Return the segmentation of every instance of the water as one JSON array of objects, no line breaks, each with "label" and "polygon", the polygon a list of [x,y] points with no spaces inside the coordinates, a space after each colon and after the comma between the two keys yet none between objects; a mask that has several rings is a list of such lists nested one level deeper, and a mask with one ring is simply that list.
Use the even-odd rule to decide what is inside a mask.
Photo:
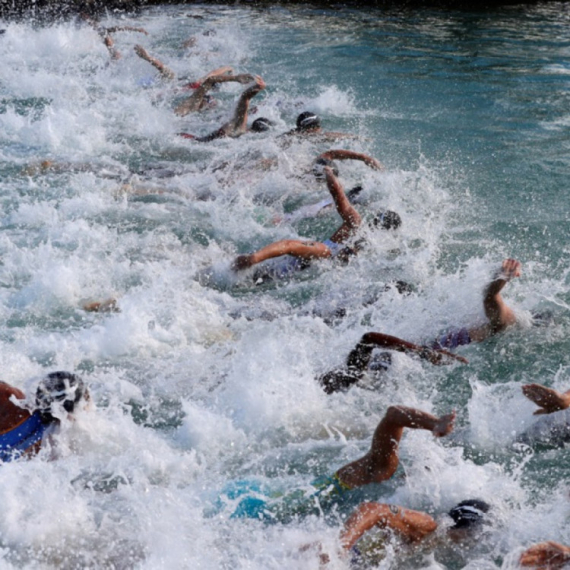
[{"label": "water", "polygon": [[[419,553],[405,561],[390,547],[379,567],[512,568],[522,547],[547,538],[570,544],[569,455],[565,448],[513,446],[514,438],[533,423],[533,406],[521,393],[520,384],[538,381],[562,390],[569,389],[567,204],[570,49],[566,3],[482,13],[328,10],[306,8],[162,7],[102,24],[144,26],[150,35],[122,32],[114,36],[123,58],[113,63],[94,30],[72,23],[46,27],[9,23],[0,41],[0,200],[0,326],[2,379],[29,391],[44,370],[78,370],[90,384],[97,410],[83,415],[60,436],[57,461],[48,461],[47,451],[32,461],[7,464],[0,469],[0,564],[1,568],[316,568],[316,550],[300,551],[302,545],[319,540],[332,558],[330,568],[346,568],[335,547],[341,521],[354,505],[280,524],[229,518],[236,504],[219,493],[231,481],[250,480],[280,490],[307,489],[314,477],[331,473],[366,450],[373,430],[389,404],[406,404],[437,413],[458,409],[458,433],[446,442],[421,431],[407,434],[401,446],[402,474],[372,494],[375,499],[419,509],[440,517],[461,499],[480,496],[493,504],[495,528],[475,549]],[[341,179],[347,188],[362,182],[367,212],[385,206],[400,212],[405,223],[396,235],[370,235],[368,249],[344,268],[325,262],[290,281],[256,287],[244,280],[234,283],[226,270],[234,256],[286,237],[328,238],[340,222],[332,215],[274,227],[271,218],[326,198],[326,189],[305,172],[314,157],[332,145],[306,142],[280,146],[274,136],[291,128],[298,113],[308,108],[320,114],[327,130],[353,132],[361,137],[333,145],[371,153],[388,167],[382,174],[355,163],[341,163]],[[470,365],[436,368],[398,353],[389,373],[347,393],[327,397],[313,378],[342,362],[361,334],[373,329],[421,342],[448,327],[482,320],[481,289],[496,266],[508,255],[522,260],[523,276],[506,287],[505,295],[524,323],[498,338],[460,349]],[[263,76],[269,88],[254,100],[260,114],[276,122],[275,132],[200,145],[176,136],[176,132],[209,133],[229,118],[240,86],[222,86],[216,110],[182,119],[172,114],[177,85],[160,84],[154,70],[132,52],[138,41],[188,82],[223,64]],[[121,313],[84,313],[83,303],[116,296]],[[544,329],[529,326],[531,311],[552,311],[555,321]],[[414,293],[406,297],[384,285],[399,278],[414,285]],[[213,265],[218,279],[215,287],[200,284],[195,275]],[[65,168],[33,174],[33,166],[49,158]],[[254,167],[266,157],[279,163],[267,172]],[[184,51],[182,41],[196,34],[197,47]],[[343,320],[330,317],[339,306],[347,310]]]}]

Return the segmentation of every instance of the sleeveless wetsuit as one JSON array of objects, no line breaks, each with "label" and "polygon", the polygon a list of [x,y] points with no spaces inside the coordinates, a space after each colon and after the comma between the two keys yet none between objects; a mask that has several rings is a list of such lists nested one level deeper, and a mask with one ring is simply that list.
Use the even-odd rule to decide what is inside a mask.
[{"label": "sleeveless wetsuit", "polygon": [[37,410],[29,417],[24,420],[17,426],[0,434],[0,461],[7,462],[17,458],[22,455],[34,445],[41,441],[48,426],[42,422],[40,414]]}]

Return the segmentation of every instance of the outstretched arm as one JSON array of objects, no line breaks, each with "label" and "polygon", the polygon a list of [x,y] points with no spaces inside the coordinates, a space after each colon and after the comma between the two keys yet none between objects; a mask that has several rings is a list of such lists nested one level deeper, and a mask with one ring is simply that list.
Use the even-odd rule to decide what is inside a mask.
[{"label": "outstretched arm", "polygon": [[448,364],[443,357],[448,356],[463,363],[467,363],[467,359],[444,350],[436,350],[412,343],[397,337],[375,332],[365,333],[355,348],[349,355],[347,361],[347,365],[364,371],[368,365],[373,348],[386,348],[402,352],[417,353],[419,357],[437,365],[444,364]]},{"label": "outstretched arm", "polygon": [[159,60],[148,53],[147,50],[140,45],[135,45],[134,50],[138,56],[147,61],[154,67],[158,70],[163,79],[170,80],[175,79],[175,73],[171,70]]},{"label": "outstretched arm", "polygon": [[553,570],[563,568],[570,560],[570,547],[561,544],[553,541],[548,541],[533,545],[522,554],[519,560],[520,567],[530,567],[545,570]]},{"label": "outstretched arm", "polygon": [[246,269],[266,260],[284,255],[291,255],[303,259],[310,260],[318,258],[327,258],[331,256],[330,249],[324,244],[320,242],[312,242],[297,240],[281,240],[268,245],[252,254],[240,255],[234,261],[231,268],[236,271]]},{"label": "outstretched arm", "polygon": [[510,280],[521,275],[521,263],[515,259],[509,258],[503,261],[501,269],[497,273],[494,279],[487,286],[485,290],[483,302],[485,313],[489,322],[481,327],[470,329],[469,333],[472,340],[478,342],[505,330],[509,326],[516,323],[516,317],[513,311],[506,304],[501,295],[501,291]]},{"label": "outstretched arm", "polygon": [[570,390],[563,393],[558,392],[554,389],[548,388],[539,384],[530,384],[522,386],[523,394],[529,399],[539,406],[539,409],[534,412],[534,415],[547,414],[566,409],[570,406]]},{"label": "outstretched arm", "polygon": [[372,157],[363,153],[356,152],[348,150],[334,149],[322,153],[318,158],[330,160],[358,160],[363,162],[368,166],[376,170],[384,170],[384,166],[379,161]]},{"label": "outstretched arm", "polygon": [[425,513],[403,508],[398,506],[379,503],[367,502],[359,505],[345,523],[340,535],[341,544],[344,549],[350,550],[364,533],[375,527],[391,530],[409,542],[418,542],[437,529],[437,523],[432,517]]}]

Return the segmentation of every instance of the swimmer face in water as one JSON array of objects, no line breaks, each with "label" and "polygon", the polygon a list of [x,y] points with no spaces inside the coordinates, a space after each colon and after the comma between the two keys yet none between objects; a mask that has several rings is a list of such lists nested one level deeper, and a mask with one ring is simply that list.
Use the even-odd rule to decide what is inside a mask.
[{"label": "swimmer face in water", "polygon": [[275,123],[267,118],[261,117],[254,120],[249,130],[256,133],[267,132],[273,127]]},{"label": "swimmer face in water", "polygon": [[303,133],[312,132],[318,132],[321,128],[321,122],[319,117],[314,113],[307,111],[305,111],[298,116],[296,120],[296,128],[297,132]]},{"label": "swimmer face in water", "polygon": [[[435,519],[426,513],[388,504],[368,502],[360,505],[347,520],[340,536],[342,547],[346,550],[359,554],[357,543],[366,532],[374,528],[389,529],[401,539],[410,544],[420,543],[433,535],[439,526]],[[487,515],[491,505],[480,499],[472,499],[461,502],[448,512],[455,524],[440,538],[462,543],[477,536],[477,531],[482,530],[484,524],[488,524]]]}]

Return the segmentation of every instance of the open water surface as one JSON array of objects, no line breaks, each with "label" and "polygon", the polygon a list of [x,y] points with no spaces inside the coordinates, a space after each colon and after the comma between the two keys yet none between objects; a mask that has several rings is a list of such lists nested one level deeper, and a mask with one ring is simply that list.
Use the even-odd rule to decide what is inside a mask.
[{"label": "open water surface", "polygon": [[[237,502],[224,490],[234,481],[256,482],[274,491],[308,490],[314,477],[329,474],[366,451],[375,427],[389,404],[405,404],[438,414],[457,409],[457,434],[439,441],[426,432],[407,432],[401,444],[402,468],[392,482],[364,494],[370,498],[426,511],[444,521],[446,511],[463,498],[481,497],[493,505],[493,528],[473,547],[398,554],[390,544],[371,568],[512,568],[522,547],[548,538],[570,544],[570,458],[565,447],[513,445],[516,436],[534,423],[534,406],[522,396],[521,383],[535,382],[570,390],[569,292],[570,6],[551,3],[485,13],[380,11],[194,6],[153,8],[137,16],[108,18],[101,24],[143,26],[150,35],[119,31],[114,37],[123,58],[113,62],[94,28],[74,22],[47,27],[10,23],[0,38],[0,356],[2,379],[31,392],[39,375],[59,368],[80,372],[89,383],[97,407],[63,430],[55,462],[47,449],[34,459],[0,467],[0,568],[278,569],[319,567],[316,550],[299,548],[317,540],[331,556],[330,569],[350,565],[335,552],[340,524],[356,503],[273,523],[231,518]],[[342,183],[364,185],[363,214],[385,206],[400,212],[404,223],[396,234],[370,233],[367,248],[345,267],[324,262],[287,281],[258,286],[227,271],[234,256],[287,237],[328,238],[340,223],[334,212],[317,219],[274,226],[273,218],[326,197],[326,188],[308,173],[312,159],[332,147],[368,152],[386,165],[386,172],[375,172],[358,163],[340,163]],[[524,274],[505,288],[505,296],[520,316],[520,325],[487,342],[458,349],[471,363],[439,368],[398,353],[390,370],[345,394],[327,396],[313,378],[342,362],[362,334],[373,329],[423,343],[447,328],[482,321],[482,288],[505,256],[518,258]],[[180,131],[206,135],[227,120],[242,86],[227,84],[215,93],[217,108],[181,119],[171,112],[183,85],[222,65],[263,76],[268,88],[253,103],[277,124],[271,132],[202,144],[176,136]],[[292,128],[297,115],[306,109],[320,114],[325,130],[352,132],[360,137],[333,144],[307,140],[286,145],[276,135]],[[139,42],[176,72],[179,80],[166,84],[132,49]],[[119,301],[119,313],[85,313],[83,303],[113,296]],[[412,284],[414,292],[406,296],[385,285],[399,279]],[[548,327],[530,326],[533,311],[552,314]],[[214,283],[206,284],[196,277],[213,266]],[[50,159],[62,167],[40,172],[39,161]],[[192,49],[181,45],[191,35],[198,40]],[[265,158],[273,160],[271,169],[258,168]]]}]

